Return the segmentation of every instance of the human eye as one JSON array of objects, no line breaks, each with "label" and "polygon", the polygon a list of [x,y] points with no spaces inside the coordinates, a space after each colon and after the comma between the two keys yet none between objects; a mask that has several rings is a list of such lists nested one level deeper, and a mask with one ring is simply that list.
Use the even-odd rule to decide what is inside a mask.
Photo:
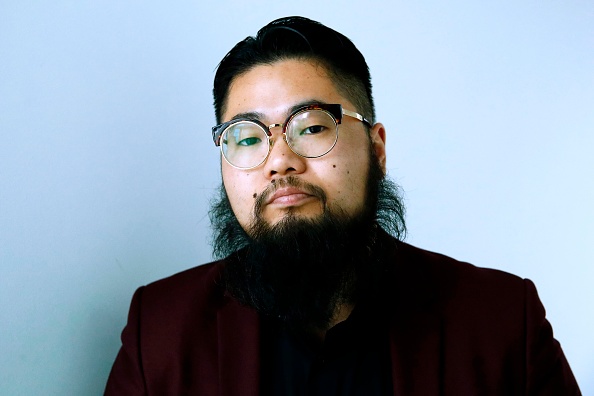
[{"label": "human eye", "polygon": [[256,126],[251,123],[240,122],[232,126],[227,132],[224,137],[226,138],[225,143],[230,147],[235,147],[236,149],[254,147],[261,143],[265,137],[263,132]]},{"label": "human eye", "polygon": [[295,137],[316,137],[316,138],[324,136],[328,133],[334,131],[336,127],[333,117],[324,111],[318,110],[309,110],[297,114],[290,122],[288,128],[290,133]]},{"label": "human eye", "polygon": [[300,135],[310,135],[319,134],[327,130],[327,127],[323,125],[314,125],[304,128],[300,133]]},{"label": "human eye", "polygon": [[237,144],[239,146],[251,146],[257,144],[261,142],[261,139],[257,137],[248,137],[238,141]]}]

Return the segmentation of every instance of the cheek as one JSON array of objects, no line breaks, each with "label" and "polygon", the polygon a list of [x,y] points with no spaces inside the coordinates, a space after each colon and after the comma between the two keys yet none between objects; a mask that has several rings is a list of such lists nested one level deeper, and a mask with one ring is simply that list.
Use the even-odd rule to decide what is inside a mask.
[{"label": "cheek", "polygon": [[238,171],[234,169],[227,169],[223,168],[222,174],[223,182],[225,188],[232,208],[235,214],[241,222],[245,220],[251,214],[255,199],[257,196],[257,192],[250,177],[250,173]]},{"label": "cheek", "polygon": [[361,158],[367,158],[367,156],[361,153],[353,154],[341,158],[349,158],[349,160],[343,161],[332,161],[328,174],[330,177],[326,178],[327,193],[334,196],[330,198],[345,209],[357,209],[364,205],[369,164],[367,160],[361,160]]}]

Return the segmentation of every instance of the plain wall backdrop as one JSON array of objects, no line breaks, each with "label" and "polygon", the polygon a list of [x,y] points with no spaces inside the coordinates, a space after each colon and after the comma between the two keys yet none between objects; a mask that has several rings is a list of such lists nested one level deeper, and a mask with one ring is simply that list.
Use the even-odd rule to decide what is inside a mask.
[{"label": "plain wall backdrop", "polygon": [[210,260],[208,203],[219,183],[219,154],[209,135],[214,121],[211,93],[214,71],[221,58],[237,42],[278,16],[303,15],[320,21],[349,36],[367,58],[373,79],[378,119],[387,126],[388,172],[405,190],[410,243],[482,266],[497,268],[534,280],[555,330],[585,395],[594,395],[594,185],[594,4],[591,0],[448,1],[284,2],[205,1],[0,1],[0,395],[100,395],[117,350],[132,293],[138,286]]}]

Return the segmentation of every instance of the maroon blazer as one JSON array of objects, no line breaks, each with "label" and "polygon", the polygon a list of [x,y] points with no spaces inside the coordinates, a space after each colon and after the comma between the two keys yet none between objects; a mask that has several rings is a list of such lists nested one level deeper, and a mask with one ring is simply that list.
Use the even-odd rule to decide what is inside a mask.
[{"label": "maroon blazer", "polygon": [[[576,382],[559,344],[554,338],[533,283],[500,271],[480,268],[391,239],[390,250],[392,296],[385,303],[385,314],[390,316],[390,342],[394,395],[482,395],[581,395]],[[219,281],[224,260],[191,269],[138,289],[133,297],[127,324],[122,333],[122,345],[107,383],[105,395],[170,395],[257,396],[259,392],[259,325],[259,315],[251,309],[243,306],[223,291]]]}]

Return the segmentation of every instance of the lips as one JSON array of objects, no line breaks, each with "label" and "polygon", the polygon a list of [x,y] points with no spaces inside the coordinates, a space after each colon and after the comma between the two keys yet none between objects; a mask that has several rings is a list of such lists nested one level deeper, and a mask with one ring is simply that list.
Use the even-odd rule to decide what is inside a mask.
[{"label": "lips", "polygon": [[299,188],[293,187],[284,187],[276,190],[266,201],[266,205],[277,205],[290,206],[298,204],[302,201],[311,198],[315,196]]},{"label": "lips", "polygon": [[292,175],[285,178],[277,179],[272,180],[265,190],[256,197],[254,208],[254,216],[257,218],[263,216],[264,208],[268,206],[280,210],[302,206],[317,200],[325,208],[327,199],[323,189],[313,184],[304,181]]}]

